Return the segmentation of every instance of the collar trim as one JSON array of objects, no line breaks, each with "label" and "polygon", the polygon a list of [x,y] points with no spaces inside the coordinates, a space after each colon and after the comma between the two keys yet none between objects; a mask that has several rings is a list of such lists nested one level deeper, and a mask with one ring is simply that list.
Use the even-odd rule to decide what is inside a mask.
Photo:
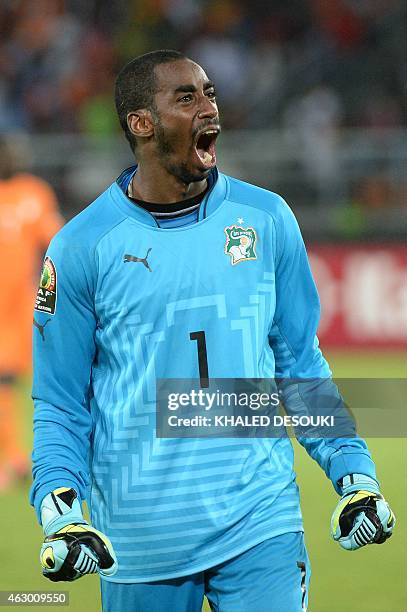
[{"label": "collar trim", "polygon": [[[116,205],[129,217],[144,225],[152,227],[166,232],[178,230],[175,228],[161,228],[153,214],[146,210],[135,201],[129,199],[123,190],[124,185],[127,192],[127,186],[131,178],[137,169],[137,165],[133,165],[122,172],[116,181],[109,187],[109,192]],[[213,172],[214,183],[211,189],[204,197],[199,208],[198,223],[205,220],[213,214],[223,203],[226,198],[229,191],[228,183],[225,176],[215,168]],[[192,229],[197,224],[193,224],[184,228],[185,230]]]}]

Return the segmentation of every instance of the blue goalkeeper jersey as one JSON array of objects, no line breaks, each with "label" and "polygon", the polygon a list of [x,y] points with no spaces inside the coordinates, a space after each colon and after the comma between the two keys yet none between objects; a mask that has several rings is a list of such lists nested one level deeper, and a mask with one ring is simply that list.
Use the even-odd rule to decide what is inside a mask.
[{"label": "blue goalkeeper jersey", "polygon": [[[293,451],[290,438],[156,438],[155,425],[156,378],[200,378],[195,332],[205,332],[209,376],[215,378],[329,378],[330,370],[319,349],[316,335],[320,308],[303,241],[293,212],[279,195],[213,171],[207,193],[195,215],[159,224],[153,215],[128,199],[125,192],[135,167],[128,170],[99,197],[55,236],[46,254],[34,317],[34,435],[32,503],[38,514],[44,495],[61,486],[73,487],[88,502],[93,526],[109,535],[120,563],[118,573],[109,579],[118,582],[139,582],[160,580],[191,574],[230,559],[260,542],[283,533],[302,530],[298,490],[293,469]],[[351,439],[300,439],[311,456],[318,462],[339,492],[337,481],[347,473],[362,473],[375,477],[374,465],[364,442],[358,437]]]}]

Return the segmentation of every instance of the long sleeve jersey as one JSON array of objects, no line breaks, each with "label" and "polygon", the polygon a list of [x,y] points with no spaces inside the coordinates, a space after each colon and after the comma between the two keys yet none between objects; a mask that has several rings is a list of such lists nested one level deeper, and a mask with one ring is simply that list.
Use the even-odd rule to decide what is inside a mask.
[{"label": "long sleeve jersey", "polygon": [[[89,506],[93,525],[110,537],[119,561],[119,572],[109,580],[120,582],[145,582],[192,574],[232,558],[260,542],[283,533],[303,529],[293,462],[293,450],[290,438],[157,438],[155,427],[157,378],[199,379],[199,365],[194,332],[205,332],[208,374],[215,378],[329,378],[331,373],[315,337],[321,308],[297,221],[287,204],[276,194],[215,172],[212,186],[201,203],[196,220],[186,225],[160,227],[154,216],[128,199],[125,187],[135,168],[128,170],[98,198],[54,237],[46,254],[35,314],[34,343],[34,480],[30,498],[38,513],[45,494],[60,486],[74,487]],[[338,479],[354,471],[375,477],[374,466],[364,441],[357,437],[350,439],[300,439],[339,492]]]}]

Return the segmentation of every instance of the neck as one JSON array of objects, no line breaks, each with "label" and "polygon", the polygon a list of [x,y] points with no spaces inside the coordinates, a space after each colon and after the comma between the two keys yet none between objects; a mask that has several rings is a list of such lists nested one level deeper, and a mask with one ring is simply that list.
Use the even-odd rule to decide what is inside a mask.
[{"label": "neck", "polygon": [[166,204],[178,202],[191,198],[203,192],[207,186],[207,179],[196,182],[186,183],[171,174],[164,168],[153,163],[147,164],[140,162],[136,173],[133,177],[129,192],[132,197],[146,202],[161,203]]}]

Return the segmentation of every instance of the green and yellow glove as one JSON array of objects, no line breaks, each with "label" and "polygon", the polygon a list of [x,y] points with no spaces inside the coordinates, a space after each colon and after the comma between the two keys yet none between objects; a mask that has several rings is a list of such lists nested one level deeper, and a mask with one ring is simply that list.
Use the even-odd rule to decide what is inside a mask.
[{"label": "green and yellow glove", "polygon": [[331,535],[345,550],[356,550],[368,544],[380,544],[386,541],[392,534],[396,520],[394,514],[386,501],[379,491],[377,482],[368,476],[356,474],[343,477],[341,485],[342,496],[333,514],[331,522]]},{"label": "green and yellow glove", "polygon": [[75,490],[63,487],[53,491],[45,497],[41,505],[41,520],[45,535],[44,543],[41,548],[40,559],[43,571],[43,575],[52,581],[73,581],[87,574],[96,573],[106,576],[111,576],[116,573],[118,566],[116,557],[111,542],[104,534],[90,526],[83,517],[81,506]]}]

